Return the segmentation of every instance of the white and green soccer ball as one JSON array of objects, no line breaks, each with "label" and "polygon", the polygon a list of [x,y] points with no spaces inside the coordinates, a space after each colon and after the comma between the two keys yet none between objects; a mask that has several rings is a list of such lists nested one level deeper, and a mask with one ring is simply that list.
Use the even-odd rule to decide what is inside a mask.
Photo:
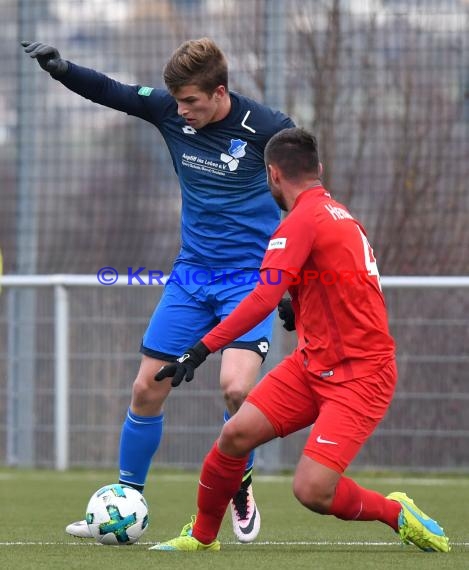
[{"label": "white and green soccer ball", "polygon": [[110,484],[99,489],[91,496],[86,511],[86,519],[90,532],[97,542],[108,545],[130,545],[139,540],[148,527],[148,505],[142,494],[132,487],[121,484]]}]

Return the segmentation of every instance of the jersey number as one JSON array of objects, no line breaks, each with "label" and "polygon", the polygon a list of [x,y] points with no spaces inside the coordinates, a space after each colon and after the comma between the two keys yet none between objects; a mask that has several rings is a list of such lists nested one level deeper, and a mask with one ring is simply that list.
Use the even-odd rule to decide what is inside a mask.
[{"label": "jersey number", "polygon": [[362,240],[364,253],[365,265],[367,271],[370,276],[375,276],[380,290],[382,290],[380,279],[380,275],[378,269],[376,259],[374,256],[373,250],[367,238],[360,227],[356,226],[359,232]]}]

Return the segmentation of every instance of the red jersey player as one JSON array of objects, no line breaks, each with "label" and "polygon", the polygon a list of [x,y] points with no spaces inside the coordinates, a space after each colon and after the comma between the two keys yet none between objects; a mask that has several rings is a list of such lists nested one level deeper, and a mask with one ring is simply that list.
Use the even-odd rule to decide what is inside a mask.
[{"label": "red jersey player", "polygon": [[281,208],[289,212],[270,240],[262,265],[257,286],[230,315],[175,362],[162,368],[155,378],[160,381],[171,376],[173,386],[192,380],[195,370],[211,352],[218,350],[254,326],[275,309],[287,289],[291,296],[299,345],[253,389],[237,413],[224,425],[219,438],[205,458],[199,482],[197,518],[186,534],[151,548],[155,550],[220,550],[220,543],[216,538],[227,506],[239,487],[249,452],[260,444],[313,425],[296,469],[293,486],[295,496],[305,507],[319,514],[329,514],[345,520],[379,520],[398,532],[403,542],[411,542],[423,550],[449,552],[449,542],[442,528],[424,513],[403,492],[393,492],[387,497],[362,487],[343,474],[385,414],[392,399],[397,379],[394,342],[388,330],[387,315],[375,259],[362,226],[344,206],[333,200],[320,181],[321,169],[315,137],[302,129],[290,128],[275,134],[264,149],[270,190]]}]

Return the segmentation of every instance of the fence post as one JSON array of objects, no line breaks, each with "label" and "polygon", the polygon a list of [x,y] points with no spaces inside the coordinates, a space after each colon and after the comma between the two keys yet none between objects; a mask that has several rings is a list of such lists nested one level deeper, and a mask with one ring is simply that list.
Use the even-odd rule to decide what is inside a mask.
[{"label": "fence post", "polygon": [[[282,0],[271,0],[269,10],[266,14],[266,70],[264,100],[270,107],[286,112],[286,83],[285,79],[286,69],[286,37],[287,22],[286,17],[287,3]],[[258,458],[263,470],[267,472],[278,472],[281,467],[281,438],[277,438],[259,448]],[[281,340],[282,334],[277,319],[274,327],[272,341],[269,353],[270,357],[267,365],[273,362],[271,369],[280,361],[282,348]],[[264,374],[266,369],[264,366]]]},{"label": "fence post", "polygon": [[56,284],[54,287],[54,303],[55,315],[54,319],[55,331],[54,345],[55,349],[55,400],[54,404],[55,410],[54,425],[55,447],[55,468],[62,471],[68,469],[69,465],[69,433],[70,429],[69,424],[69,308],[68,289],[62,284]]}]

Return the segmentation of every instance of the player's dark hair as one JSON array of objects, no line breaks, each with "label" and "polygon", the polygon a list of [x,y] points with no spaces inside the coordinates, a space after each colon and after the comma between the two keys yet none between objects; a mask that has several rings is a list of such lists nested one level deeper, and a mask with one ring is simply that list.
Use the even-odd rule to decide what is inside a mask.
[{"label": "player's dark hair", "polygon": [[304,129],[295,127],[282,130],[275,134],[266,145],[264,153],[265,163],[278,165],[286,179],[296,180],[306,175],[313,176],[319,176],[319,162],[318,145],[316,137]]},{"label": "player's dark hair", "polygon": [[205,37],[199,39],[186,41],[177,48],[165,66],[163,74],[165,83],[169,91],[174,94],[182,87],[188,85],[195,85],[204,92],[211,95],[218,86],[223,85],[228,89],[228,67],[226,59],[223,53],[211,39]]}]

